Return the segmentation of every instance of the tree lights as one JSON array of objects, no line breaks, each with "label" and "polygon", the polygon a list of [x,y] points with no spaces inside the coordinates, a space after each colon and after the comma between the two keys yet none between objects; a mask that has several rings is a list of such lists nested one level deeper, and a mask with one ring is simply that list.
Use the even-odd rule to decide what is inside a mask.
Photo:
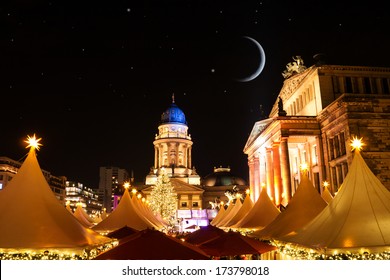
[{"label": "tree lights", "polygon": [[172,184],[171,185],[170,179],[164,168],[162,168],[155,185],[152,189],[150,196],[150,207],[153,212],[160,215],[164,220],[170,223],[173,223],[174,218],[177,208],[177,195]]}]

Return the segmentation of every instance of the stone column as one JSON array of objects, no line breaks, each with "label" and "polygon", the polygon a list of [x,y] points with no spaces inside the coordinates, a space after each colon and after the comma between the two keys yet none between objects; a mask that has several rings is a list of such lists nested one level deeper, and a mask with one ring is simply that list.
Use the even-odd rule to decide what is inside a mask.
[{"label": "stone column", "polygon": [[[253,194],[252,198],[257,198],[259,194],[260,184],[260,173],[259,158],[257,153],[254,158],[254,181]],[[254,199],[253,201],[255,201]]]},{"label": "stone column", "polygon": [[287,137],[283,137],[282,136],[280,145],[281,149],[281,154],[280,158],[281,162],[281,171],[282,183],[283,189],[284,199],[287,204],[290,202],[291,196],[291,174],[288,145],[288,139]]},{"label": "stone column", "polygon": [[267,183],[266,181],[267,192],[272,201],[275,202],[274,181],[273,165],[272,158],[272,149],[270,148],[266,148],[266,173]]},{"label": "stone column", "polygon": [[325,162],[324,157],[324,152],[322,140],[321,136],[316,136],[316,147],[318,159],[318,162],[317,162],[319,169],[319,178],[321,186],[321,191],[322,189],[322,185],[323,181],[327,180],[326,169],[324,163]]},{"label": "stone column", "polygon": [[249,175],[249,179],[250,193],[252,200],[252,201],[256,201],[252,199],[254,199],[254,163],[253,158],[249,159],[248,158]]},{"label": "stone column", "polygon": [[157,168],[158,160],[158,149],[156,145],[155,147],[155,153],[154,164],[154,168]]},{"label": "stone column", "polygon": [[275,204],[276,206],[280,206],[281,202],[282,184],[281,175],[280,160],[280,156],[279,149],[280,143],[275,141],[272,145],[273,164],[274,172],[274,182],[275,200]]},{"label": "stone column", "polygon": [[188,168],[191,169],[192,169],[192,146],[189,146],[188,149]]},{"label": "stone column", "polygon": [[266,165],[265,158],[264,154],[261,154],[259,159],[260,163],[260,191],[261,193],[262,184],[266,185],[267,181],[266,172]]}]

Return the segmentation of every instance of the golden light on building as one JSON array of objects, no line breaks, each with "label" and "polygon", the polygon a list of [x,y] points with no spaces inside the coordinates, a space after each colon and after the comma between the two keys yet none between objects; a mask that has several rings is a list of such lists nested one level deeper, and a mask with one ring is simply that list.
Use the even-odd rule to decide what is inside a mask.
[{"label": "golden light on building", "polygon": [[129,189],[130,185],[130,183],[129,182],[125,182],[123,185],[125,189]]},{"label": "golden light on building", "polygon": [[142,198],[142,194],[140,193],[138,193],[137,196],[138,199],[141,199]]},{"label": "golden light on building", "polygon": [[27,140],[23,141],[28,144],[26,147],[26,148],[30,148],[29,147],[33,149],[39,150],[42,145],[42,144],[38,142],[43,138],[41,138],[37,139],[35,133],[31,138],[28,134],[27,139]]},{"label": "golden light on building", "polygon": [[351,140],[351,144],[350,144],[352,148],[352,151],[356,149],[356,150],[360,151],[365,144],[363,143],[362,138],[358,139],[356,136]]},{"label": "golden light on building", "polygon": [[249,195],[250,193],[250,189],[246,189],[245,191],[246,195]]}]

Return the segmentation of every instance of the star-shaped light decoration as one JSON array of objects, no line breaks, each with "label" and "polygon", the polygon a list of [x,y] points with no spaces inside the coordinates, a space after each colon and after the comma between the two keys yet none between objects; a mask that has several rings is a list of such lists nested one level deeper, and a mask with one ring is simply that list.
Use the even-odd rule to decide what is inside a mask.
[{"label": "star-shaped light decoration", "polygon": [[125,182],[123,185],[125,189],[129,189],[130,185],[130,183],[129,182]]},{"label": "star-shaped light decoration", "polygon": [[352,152],[353,151],[356,149],[358,151],[362,150],[362,148],[365,144],[363,143],[362,138],[358,139],[356,136],[351,140],[351,144],[350,144],[352,148]]},{"label": "star-shaped light decoration", "polygon": [[42,144],[38,142],[43,138],[41,138],[37,139],[35,133],[31,138],[28,134],[27,139],[27,140],[23,141],[29,145],[27,146],[25,147],[28,148],[39,150],[42,145]]},{"label": "star-shaped light decoration", "polygon": [[301,171],[304,172],[308,171],[308,164],[305,162],[301,164],[300,167]]}]

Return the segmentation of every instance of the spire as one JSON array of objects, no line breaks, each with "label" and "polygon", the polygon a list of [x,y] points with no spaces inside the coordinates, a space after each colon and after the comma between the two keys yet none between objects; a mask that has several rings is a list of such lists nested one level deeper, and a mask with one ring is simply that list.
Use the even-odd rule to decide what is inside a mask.
[{"label": "spire", "polygon": [[175,103],[175,97],[173,92],[172,97],[172,103]]}]

